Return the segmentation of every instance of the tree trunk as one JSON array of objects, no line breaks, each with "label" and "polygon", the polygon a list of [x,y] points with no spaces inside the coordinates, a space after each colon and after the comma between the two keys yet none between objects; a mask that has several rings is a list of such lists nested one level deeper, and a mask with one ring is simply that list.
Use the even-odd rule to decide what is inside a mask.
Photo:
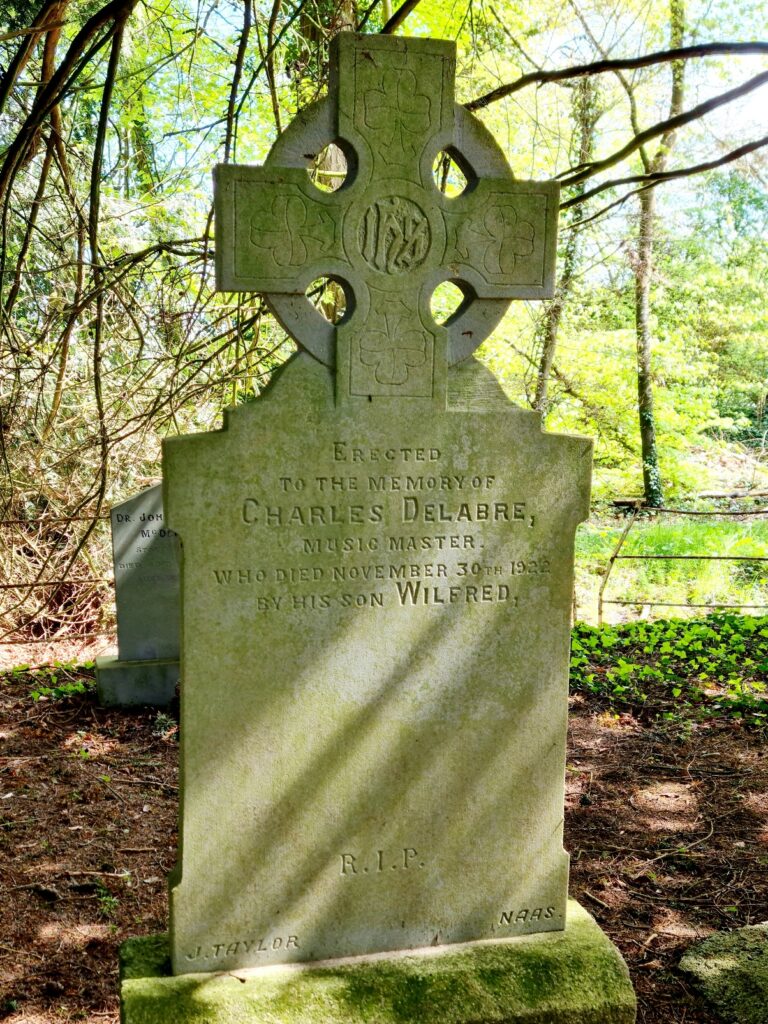
[{"label": "tree trunk", "polygon": [[655,424],[651,360],[652,340],[650,326],[650,292],[653,250],[653,229],[655,210],[655,192],[650,190],[640,195],[640,214],[639,233],[635,271],[635,303],[638,399],[644,495],[646,505],[650,507],[662,507],[664,498],[659,466]]},{"label": "tree trunk", "polygon": [[[640,214],[638,240],[634,271],[635,275],[635,307],[639,417],[643,481],[645,504],[649,507],[662,507],[664,500],[656,439],[653,393],[652,366],[652,336],[650,328],[650,290],[653,268],[653,254],[655,223],[655,191],[651,189],[640,193]],[[685,15],[684,0],[670,0],[670,48],[682,47],[685,27]],[[668,131],[661,137],[658,149],[652,161],[642,152],[645,171],[660,172],[664,170],[675,141],[675,131]],[[682,112],[684,93],[684,62],[677,61],[672,64],[672,86],[669,111],[670,119]]]},{"label": "tree trunk", "polygon": [[[540,411],[544,421],[548,410],[548,386],[556,350],[559,328],[563,312],[579,262],[581,243],[581,227],[579,223],[586,214],[582,206],[577,206],[569,221],[562,262],[563,270],[557,284],[554,298],[547,306],[539,328],[541,349],[533,408]],[[575,154],[576,158],[574,162],[580,165],[588,163],[593,156],[596,125],[600,115],[597,99],[597,85],[591,77],[583,79],[575,88],[573,99],[573,111],[577,127]],[[574,194],[583,194],[586,186],[582,183],[574,187]]]}]

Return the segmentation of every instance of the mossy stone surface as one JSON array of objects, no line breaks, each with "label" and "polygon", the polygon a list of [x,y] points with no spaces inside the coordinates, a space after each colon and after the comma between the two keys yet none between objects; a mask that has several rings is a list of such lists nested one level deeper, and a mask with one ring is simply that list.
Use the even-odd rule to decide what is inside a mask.
[{"label": "mossy stone surface", "polygon": [[171,976],[167,937],[157,936],[126,941],[121,948],[121,1024],[398,1024],[635,1024],[636,1003],[626,966],[616,948],[581,906],[569,901],[567,927],[563,932],[440,948],[436,950],[305,966],[280,966],[227,974],[196,974]]},{"label": "mossy stone surface", "polygon": [[694,946],[681,960],[680,969],[690,976],[704,997],[725,1021],[735,1024],[768,1024],[768,921],[757,925],[717,934]]}]

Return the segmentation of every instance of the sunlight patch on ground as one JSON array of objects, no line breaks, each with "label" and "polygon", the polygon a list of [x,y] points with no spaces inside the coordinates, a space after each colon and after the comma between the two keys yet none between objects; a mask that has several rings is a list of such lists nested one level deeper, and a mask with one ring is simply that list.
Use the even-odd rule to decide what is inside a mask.
[{"label": "sunlight patch on ground", "polygon": [[120,742],[108,739],[98,734],[90,732],[78,732],[67,737],[63,742],[62,747],[69,749],[75,748],[77,752],[86,752],[88,756],[92,757],[114,752],[120,748]]},{"label": "sunlight patch on ground", "polygon": [[569,764],[566,767],[565,792],[565,797],[567,806],[574,806],[582,794],[587,788],[591,778],[592,772],[587,769],[583,769]]},{"label": "sunlight patch on ground", "polygon": [[669,909],[656,917],[653,927],[658,934],[694,940],[701,939],[715,933],[715,928],[690,922],[677,911]]},{"label": "sunlight patch on ground", "polygon": [[600,878],[593,892],[587,890],[586,894],[599,905],[617,911],[621,911],[633,902],[633,897],[627,890],[626,884],[618,877]]},{"label": "sunlight patch on ground", "polygon": [[750,792],[745,796],[744,803],[744,807],[756,815],[766,819],[766,826],[768,829],[768,793],[754,793]]},{"label": "sunlight patch on ground", "polygon": [[109,653],[117,653],[116,638],[104,637],[97,637],[84,641],[57,641],[53,640],[49,643],[8,643],[0,644],[0,670],[5,671],[21,665],[38,666],[50,666],[57,662],[75,662],[80,664],[94,660],[99,655]]},{"label": "sunlight patch on ground", "polygon": [[107,940],[111,933],[110,925],[94,923],[90,924],[71,924],[55,922],[46,922],[38,930],[38,936],[41,941],[48,943],[56,943],[58,948],[68,947],[80,948],[87,942],[93,940]]},{"label": "sunlight patch on ground", "polygon": [[697,795],[693,792],[695,784],[687,784],[662,781],[637,790],[630,799],[631,805],[643,814],[645,826],[653,831],[693,831],[698,827],[699,813],[699,801]]},{"label": "sunlight patch on ground", "polygon": [[626,714],[615,715],[610,712],[603,712],[590,717],[572,716],[570,723],[571,745],[572,749],[582,754],[596,752],[616,745],[624,735],[641,731],[640,725],[632,715]]},{"label": "sunlight patch on ground", "polygon": [[640,727],[633,715],[626,713],[618,713],[606,710],[602,712],[598,715],[596,720],[598,725],[602,728],[614,731],[618,730],[624,732],[636,732]]},{"label": "sunlight patch on ground", "polygon": [[[35,873],[39,876],[61,875],[67,873],[68,867],[67,862],[50,859],[38,861],[35,866]],[[45,838],[35,841],[43,844],[46,842]]]}]

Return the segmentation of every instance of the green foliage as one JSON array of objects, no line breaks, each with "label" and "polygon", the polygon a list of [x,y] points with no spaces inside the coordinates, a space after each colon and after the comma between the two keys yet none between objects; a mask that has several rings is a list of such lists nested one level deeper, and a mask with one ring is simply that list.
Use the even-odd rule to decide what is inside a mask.
[{"label": "green foliage", "polygon": [[738,720],[753,728],[768,730],[768,700],[765,695],[768,681],[768,617],[751,617],[720,612],[697,620],[671,620],[643,621],[615,626],[593,627],[579,622],[572,631],[571,684],[574,691],[583,691],[604,698],[612,708],[629,708],[640,714],[667,720],[687,719],[700,720],[715,718]]},{"label": "green foliage", "polygon": [[[631,603],[623,608],[636,611],[652,602],[669,602],[680,605],[736,604],[755,606],[768,604],[768,562],[759,559],[768,559],[768,517],[698,517],[666,516],[662,514],[637,520],[626,538],[620,555],[653,557],[632,557],[615,561],[604,596],[607,601],[618,599]],[[581,603],[595,610],[597,606],[597,590],[627,520],[596,516],[578,530],[576,543],[577,575]],[[669,614],[661,608],[650,608],[654,615]],[[707,555],[716,557],[711,559],[695,557]]]},{"label": "green foliage", "polygon": [[109,920],[115,917],[119,904],[118,897],[114,895],[103,881],[100,878],[95,884],[97,899],[101,916]]},{"label": "green foliage", "polygon": [[2,23],[6,31],[18,30],[30,25],[38,11],[40,6],[38,0],[11,0],[11,2],[5,2],[2,6]]},{"label": "green foliage", "polygon": [[155,716],[152,727],[152,731],[153,735],[167,740],[178,742],[179,736],[179,728],[177,720],[172,716],[162,711],[158,711]]},{"label": "green foliage", "polygon": [[43,698],[54,701],[63,700],[95,691],[95,681],[92,675],[93,666],[92,662],[82,664],[55,662],[50,666],[43,666],[32,670],[27,666],[19,666],[12,670],[13,677],[27,675],[33,687],[30,691],[30,697],[36,702]]}]

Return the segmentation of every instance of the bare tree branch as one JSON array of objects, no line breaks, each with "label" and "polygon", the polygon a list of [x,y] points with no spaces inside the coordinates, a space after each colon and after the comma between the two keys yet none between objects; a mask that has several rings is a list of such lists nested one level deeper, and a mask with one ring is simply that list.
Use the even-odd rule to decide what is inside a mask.
[{"label": "bare tree branch", "polygon": [[299,17],[309,0],[301,0],[275,38],[271,48],[268,47],[263,58],[251,74],[250,78],[237,107],[235,117],[239,116],[248,97],[260,74],[265,67],[266,60],[273,54],[292,25]]},{"label": "bare tree branch", "polygon": [[109,111],[120,55],[126,14],[116,25],[103,92],[92,165],[88,225],[88,234],[94,283],[98,291],[94,329],[93,358],[94,388],[99,424],[99,437],[101,457],[100,477],[95,514],[99,514],[106,489],[106,478],[109,442],[104,416],[104,406],[100,373],[102,353],[102,337],[104,317],[104,292],[100,287],[103,275],[98,240],[102,167]]},{"label": "bare tree branch", "polygon": [[275,31],[283,0],[274,0],[267,28],[266,44],[266,53],[264,57],[266,64],[266,70],[276,128],[279,134],[282,130],[279,104],[277,93],[277,82],[274,59],[275,43]]},{"label": "bare tree branch", "polygon": [[367,23],[375,10],[382,2],[382,0],[372,0],[368,8],[364,12],[357,25],[357,32],[361,31]]},{"label": "bare tree branch", "polygon": [[768,134],[755,141],[745,144],[717,159],[700,163],[682,169],[629,176],[602,183],[581,195],[561,203],[560,209],[567,209],[578,204],[607,189],[627,184],[644,183],[642,188],[633,191],[589,218],[593,220],[633,195],[648,188],[653,188],[666,181],[693,176],[725,165],[768,145]]},{"label": "bare tree branch", "polygon": [[[750,79],[741,85],[725,92],[690,109],[667,119],[643,131],[624,146],[609,156],[601,160],[592,162],[560,175],[561,184],[565,187],[577,184],[621,162],[638,149],[652,139],[660,136],[668,141],[677,129],[768,84],[768,70]],[[665,148],[662,144],[661,151]]]},{"label": "bare tree branch", "polygon": [[[630,116],[630,124],[635,135],[640,135],[640,128],[636,100],[632,85],[621,69],[615,69],[614,74],[624,90],[628,100]],[[592,31],[588,21],[582,13],[575,0],[569,0],[570,5],[595,49],[600,53],[603,60],[609,60],[609,57]],[[648,173],[651,169],[650,160],[643,145],[639,150],[644,169]]]},{"label": "bare tree branch", "polygon": [[[58,104],[82,69],[111,38],[117,20],[128,15],[138,0],[112,0],[91,17],[77,34],[61,63],[48,83],[44,84],[39,91],[28,117],[6,151],[0,173],[0,196],[4,196],[38,128],[53,107]],[[112,25],[108,31],[86,50],[89,43],[104,27]]]},{"label": "bare tree branch", "polygon": [[226,128],[224,148],[224,162],[228,164],[233,144],[235,131],[236,117],[235,109],[237,97],[251,26],[252,11],[251,0],[245,0],[243,7],[243,27],[241,32],[230,89],[226,119]]},{"label": "bare tree branch", "polygon": [[512,82],[501,86],[464,105],[468,110],[475,111],[535,84],[540,85],[555,82],[566,81],[589,75],[635,69],[674,61],[722,55],[768,55],[768,42],[716,42],[660,51],[634,58],[608,59],[551,71],[530,72]]},{"label": "bare tree branch", "polygon": [[399,28],[408,16],[417,6],[420,0],[405,0],[386,23],[381,30],[382,34],[392,34]]},{"label": "bare tree branch", "polygon": [[[42,29],[38,26],[31,26],[26,28],[0,34],[0,42],[5,42],[17,38],[39,33]],[[53,22],[47,22],[44,27],[45,31],[55,28],[62,28],[66,26],[67,22],[63,21],[55,21]]]},{"label": "bare tree branch", "polygon": [[[60,0],[46,0],[35,18],[31,27],[23,31],[23,39],[7,70],[0,78],[0,113],[4,108],[5,102],[27,63],[34,47],[41,35],[56,25]],[[53,21],[49,21],[53,14]],[[15,34],[11,33],[9,39]]]}]

